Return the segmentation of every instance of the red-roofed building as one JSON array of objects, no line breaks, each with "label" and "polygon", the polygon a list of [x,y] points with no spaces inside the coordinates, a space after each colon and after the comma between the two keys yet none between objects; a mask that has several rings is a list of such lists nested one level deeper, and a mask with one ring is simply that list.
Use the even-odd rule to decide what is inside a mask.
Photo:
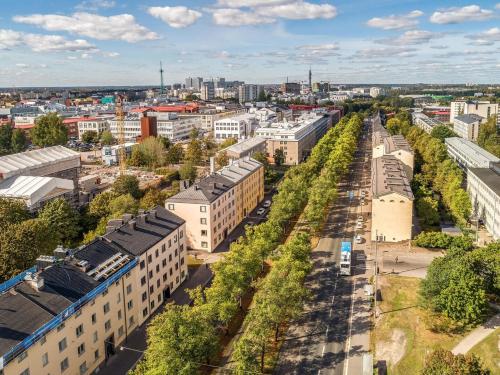
[{"label": "red-roofed building", "polygon": [[85,118],[82,117],[77,117],[73,118],[67,118],[63,120],[63,125],[67,128],[68,132],[68,137],[78,137],[78,121],[79,121]]},{"label": "red-roofed building", "polygon": [[175,105],[157,106],[143,107],[135,108],[130,111],[132,113],[142,113],[147,111],[162,112],[167,112],[188,113],[199,112],[199,105],[196,103],[189,103],[185,105]]}]

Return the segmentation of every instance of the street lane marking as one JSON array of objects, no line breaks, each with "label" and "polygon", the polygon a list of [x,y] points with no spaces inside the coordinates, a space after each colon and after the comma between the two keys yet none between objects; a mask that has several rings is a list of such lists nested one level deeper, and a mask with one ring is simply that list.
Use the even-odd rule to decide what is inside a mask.
[{"label": "street lane marking", "polygon": [[330,308],[329,312],[329,316],[331,319],[332,312],[332,308]]},{"label": "street lane marking", "polygon": [[353,314],[354,303],[354,299],[356,288],[356,280],[354,280],[351,298],[350,316],[349,321],[349,332],[348,337],[346,343],[345,355],[344,368],[343,374],[348,375],[349,359],[349,355],[351,343],[352,326]]},{"label": "street lane marking", "polygon": [[321,356],[323,357],[324,356],[325,348],[326,348],[326,344],[324,345],[323,346],[322,352]]}]

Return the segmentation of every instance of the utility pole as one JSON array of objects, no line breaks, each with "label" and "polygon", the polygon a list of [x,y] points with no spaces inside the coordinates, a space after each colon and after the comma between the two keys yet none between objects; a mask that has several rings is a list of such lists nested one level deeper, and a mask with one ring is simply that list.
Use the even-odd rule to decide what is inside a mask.
[{"label": "utility pole", "polygon": [[162,67],[162,63],[160,60],[160,73],[161,81],[160,90],[160,94],[163,95],[164,93],[164,80],[163,75],[164,71]]}]

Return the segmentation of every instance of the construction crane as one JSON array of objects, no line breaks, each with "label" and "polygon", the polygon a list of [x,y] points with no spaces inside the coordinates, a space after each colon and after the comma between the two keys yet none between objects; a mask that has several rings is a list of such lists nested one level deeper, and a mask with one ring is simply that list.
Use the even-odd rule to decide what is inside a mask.
[{"label": "construction crane", "polygon": [[124,175],[126,170],[126,158],[125,141],[124,118],[123,103],[124,97],[118,93],[115,105],[115,111],[117,127],[118,141],[118,160],[120,175]]}]

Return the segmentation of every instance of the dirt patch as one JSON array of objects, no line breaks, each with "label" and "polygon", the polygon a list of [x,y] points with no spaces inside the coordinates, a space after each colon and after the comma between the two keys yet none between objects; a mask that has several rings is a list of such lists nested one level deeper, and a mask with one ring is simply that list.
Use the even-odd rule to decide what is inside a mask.
[{"label": "dirt patch", "polygon": [[403,330],[397,329],[393,329],[390,341],[378,341],[376,344],[376,355],[377,359],[386,361],[392,366],[396,365],[401,359],[405,353],[407,341],[406,336]]}]

